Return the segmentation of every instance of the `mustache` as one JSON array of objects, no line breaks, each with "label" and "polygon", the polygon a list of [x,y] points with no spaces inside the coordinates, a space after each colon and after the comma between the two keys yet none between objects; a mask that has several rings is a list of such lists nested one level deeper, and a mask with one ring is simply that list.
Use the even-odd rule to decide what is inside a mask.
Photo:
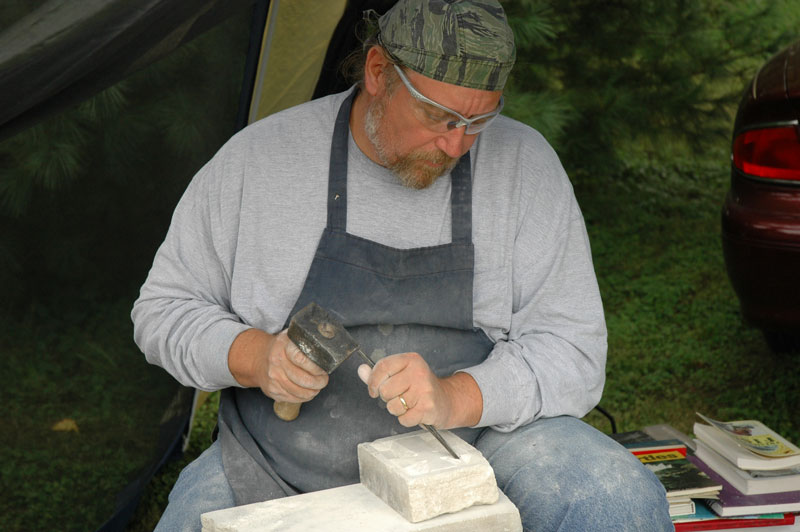
[{"label": "mustache", "polygon": [[448,167],[455,164],[457,159],[449,156],[445,153],[437,150],[438,151],[432,153],[426,152],[414,152],[407,156],[409,160],[414,162],[421,161],[426,161],[437,165],[441,165]]}]

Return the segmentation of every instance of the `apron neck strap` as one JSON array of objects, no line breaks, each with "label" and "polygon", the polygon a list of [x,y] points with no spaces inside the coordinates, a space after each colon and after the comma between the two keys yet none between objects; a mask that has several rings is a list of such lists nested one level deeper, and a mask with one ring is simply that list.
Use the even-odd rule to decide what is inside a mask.
[{"label": "apron neck strap", "polygon": [[[347,204],[347,159],[349,135],[349,120],[353,101],[358,91],[354,90],[341,104],[335,123],[331,147],[328,188],[328,228],[346,232]],[[460,159],[451,172],[451,208],[452,242],[470,243],[472,236],[472,190],[470,153],[466,152]]]},{"label": "apron neck strap", "polygon": [[451,172],[451,209],[452,241],[462,243],[472,243],[472,189],[470,152],[468,150],[460,159]]},{"label": "apron neck strap", "polygon": [[349,135],[349,121],[352,104],[358,90],[356,89],[342,102],[336,118],[331,146],[329,169],[328,194],[328,228],[346,231],[347,192],[347,158]]}]

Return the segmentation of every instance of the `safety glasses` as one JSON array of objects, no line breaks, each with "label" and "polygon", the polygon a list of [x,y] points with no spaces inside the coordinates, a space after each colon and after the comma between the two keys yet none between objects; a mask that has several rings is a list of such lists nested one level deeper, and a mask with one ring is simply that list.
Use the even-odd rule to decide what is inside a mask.
[{"label": "safety glasses", "polygon": [[456,128],[465,127],[465,133],[471,135],[476,134],[485,129],[502,110],[504,103],[502,96],[496,109],[492,112],[470,118],[465,117],[457,112],[426,97],[415,88],[408,79],[401,68],[397,64],[393,65],[403,83],[411,95],[418,101],[425,105],[414,106],[415,115],[426,127],[435,132],[444,133]]}]

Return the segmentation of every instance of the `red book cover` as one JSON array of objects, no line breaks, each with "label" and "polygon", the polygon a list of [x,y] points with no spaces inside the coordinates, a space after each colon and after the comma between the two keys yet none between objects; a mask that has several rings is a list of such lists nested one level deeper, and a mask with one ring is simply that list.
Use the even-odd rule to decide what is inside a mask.
[{"label": "red book cover", "polygon": [[758,528],[776,526],[788,526],[794,524],[796,517],[794,513],[785,513],[781,512],[773,514],[753,515],[737,517],[728,517],[722,518],[711,511],[706,502],[696,500],[696,509],[693,515],[673,518],[673,522],[676,532],[684,532],[708,530]]},{"label": "red book cover", "polygon": [[786,525],[791,525],[795,523],[795,514],[787,513],[779,518],[727,518],[709,519],[697,521],[681,522],[674,523],[676,532],[687,532],[711,530],[744,528],[757,528],[769,526]]},{"label": "red book cover", "polygon": [[660,440],[637,442],[627,442],[623,444],[632,454],[638,456],[650,454],[673,453],[680,453],[684,458],[687,453],[685,444],[679,440],[675,439]]}]

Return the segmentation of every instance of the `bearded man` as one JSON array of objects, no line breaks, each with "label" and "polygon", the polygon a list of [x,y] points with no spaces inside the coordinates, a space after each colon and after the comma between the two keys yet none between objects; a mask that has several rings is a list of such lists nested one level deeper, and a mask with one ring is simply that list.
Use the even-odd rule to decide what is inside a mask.
[{"label": "bearded man", "polygon": [[[555,153],[537,131],[501,115],[504,86],[515,60],[514,39],[501,6],[494,0],[401,0],[377,21],[377,32],[365,47],[362,81],[348,91],[313,101],[263,119],[234,136],[194,178],[175,211],[173,221],[132,312],[136,341],[151,363],[158,364],[187,386],[222,391],[218,440],[182,472],[157,530],[199,530],[201,512],[359,482],[356,444],[413,429],[421,423],[450,430],[480,450],[492,465],[500,488],[519,507],[525,530],[672,530],[664,491],[657,479],[621,446],[579,419],[599,403],[605,379],[606,329],[587,234],[571,185]],[[372,370],[351,357],[329,377],[286,337],[289,318],[312,301],[336,313],[376,365]],[[304,403],[300,417],[288,424],[273,413],[274,401]]]}]

